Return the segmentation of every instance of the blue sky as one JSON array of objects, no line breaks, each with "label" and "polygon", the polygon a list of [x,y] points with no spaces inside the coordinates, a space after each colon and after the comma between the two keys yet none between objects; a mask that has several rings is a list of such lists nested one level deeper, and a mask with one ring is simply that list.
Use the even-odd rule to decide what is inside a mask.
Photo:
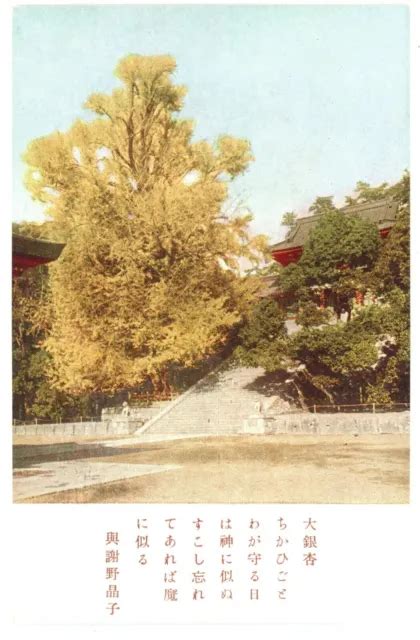
[{"label": "blue sky", "polygon": [[66,130],[76,117],[83,117],[82,103],[92,91],[111,91],[117,82],[112,73],[119,59],[129,53],[174,55],[178,65],[175,81],[189,87],[183,115],[196,121],[195,138],[213,139],[222,132],[249,139],[256,159],[247,172],[232,185],[232,196],[242,198],[254,213],[254,231],[267,233],[274,241],[281,237],[280,219],[283,212],[291,209],[303,214],[318,195],[335,195],[339,205],[360,179],[374,184],[397,180],[409,163],[408,98],[408,9],[393,5],[359,6],[344,5],[296,6],[140,6],[67,6],[30,6],[15,8],[13,41],[14,119],[13,127],[14,219],[42,219],[41,208],[28,197],[22,184],[24,166],[20,158],[30,140],[57,130]]}]

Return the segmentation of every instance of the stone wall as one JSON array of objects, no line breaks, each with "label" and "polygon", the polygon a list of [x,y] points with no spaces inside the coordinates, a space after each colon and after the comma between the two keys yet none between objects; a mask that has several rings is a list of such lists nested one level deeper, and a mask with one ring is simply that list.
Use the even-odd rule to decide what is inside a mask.
[{"label": "stone wall", "polygon": [[[212,431],[213,435],[227,435],[232,433],[300,434],[304,435],[317,434],[321,435],[336,434],[360,434],[409,433],[409,411],[402,412],[367,414],[351,413],[329,414],[317,414],[305,413],[283,414],[270,418],[253,415],[243,421],[242,428],[236,428]],[[132,434],[144,424],[136,419],[118,416],[113,419],[94,422],[85,422],[46,424],[17,425],[13,426],[13,436],[78,436],[127,435]],[[188,429],[188,420],[184,421],[182,430],[174,420],[170,433],[193,433],[193,429]],[[171,417],[169,413],[166,418],[171,423]]]},{"label": "stone wall", "polygon": [[128,435],[134,433],[143,423],[129,418],[116,417],[112,420],[85,422],[46,424],[13,425],[13,436],[77,436],[82,435],[89,436],[114,434],[119,435]]},{"label": "stone wall", "polygon": [[406,412],[369,413],[310,414],[304,413],[281,415],[273,419],[266,419],[265,432],[276,434],[331,434],[369,434],[392,433],[409,433],[410,413]]}]

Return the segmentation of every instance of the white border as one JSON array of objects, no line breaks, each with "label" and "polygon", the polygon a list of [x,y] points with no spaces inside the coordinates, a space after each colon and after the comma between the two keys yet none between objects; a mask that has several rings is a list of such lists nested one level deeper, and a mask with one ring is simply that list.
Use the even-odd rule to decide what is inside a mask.
[{"label": "white border", "polygon": [[[419,568],[418,550],[413,533],[420,533],[416,528],[419,504],[418,462],[419,438],[417,430],[419,411],[417,396],[419,345],[416,328],[419,324],[418,282],[415,276],[420,245],[418,213],[419,195],[419,122],[420,102],[418,89],[420,44],[419,18],[420,10],[415,0],[407,2],[324,2],[328,5],[347,4],[393,5],[400,4],[411,7],[411,142],[413,303],[412,308],[413,329],[412,334],[413,389],[412,431],[411,498],[410,505],[361,507],[353,506],[318,506],[316,512],[326,527],[351,514],[354,528],[364,527],[366,510],[373,510],[382,526],[377,549],[347,549],[347,553],[353,554],[355,564],[364,558],[365,565],[360,565],[361,580],[373,577],[364,574],[365,567],[369,565],[369,553],[383,551],[384,559],[403,564],[408,582],[415,574],[415,567]],[[14,545],[14,527],[19,520],[20,526],[27,527],[29,546],[31,539],[31,528],[41,521],[50,527],[66,511],[79,526],[83,526],[86,506],[30,505],[11,505],[10,421],[11,417],[9,348],[10,326],[10,303],[9,268],[11,255],[9,242],[3,242],[2,261],[4,279],[2,289],[3,300],[2,343],[4,355],[1,380],[3,419],[0,445],[1,455],[0,475],[1,491],[1,548],[9,563],[6,574],[11,582],[19,560],[19,550]],[[390,619],[385,610],[383,620],[360,616],[349,601],[347,625],[317,625],[296,623],[292,625],[264,625],[258,620],[257,625],[267,637],[307,638],[386,638],[397,635],[406,639],[418,637],[419,627],[414,598],[410,617],[396,608]],[[3,93],[1,126],[3,130],[1,151],[3,155],[2,170],[4,188],[2,226],[2,237],[7,240],[10,231],[11,191],[11,130],[12,112],[10,99],[11,89],[11,9],[16,3],[7,2],[1,5],[1,40],[3,67],[3,85],[8,89]],[[164,636],[206,638],[215,634],[226,636],[237,633],[257,634],[260,630],[226,625],[209,626],[143,627],[124,625],[117,628],[124,638],[138,637],[139,632],[151,638]],[[116,632],[113,628],[84,625],[74,627],[55,625],[51,627],[17,627],[5,632],[9,635],[25,633],[46,638],[50,636],[74,637],[75,633],[84,637],[95,633],[105,637]],[[113,517],[118,513],[133,511],[132,506],[88,505],[89,511],[97,515],[107,514]],[[4,605],[7,601],[7,580],[2,579],[0,583],[6,590],[0,601]],[[392,587],[405,590],[408,598],[412,588],[408,583]],[[114,2],[103,1],[77,4],[119,4]],[[256,4],[247,2],[233,3],[214,2],[213,4]],[[282,3],[316,5],[321,3],[310,1],[303,3]],[[65,2],[46,2],[41,4],[70,4]],[[37,579],[38,588],[42,588],[42,580]],[[413,583],[412,590],[418,591],[417,584]],[[385,541],[391,531],[394,537]],[[290,513],[299,505],[291,505]],[[41,3],[26,1],[28,5]],[[142,4],[135,2],[126,2],[123,4]],[[185,1],[181,4],[198,4]],[[263,4],[280,4],[267,1]],[[385,578],[382,574],[377,581]]]}]

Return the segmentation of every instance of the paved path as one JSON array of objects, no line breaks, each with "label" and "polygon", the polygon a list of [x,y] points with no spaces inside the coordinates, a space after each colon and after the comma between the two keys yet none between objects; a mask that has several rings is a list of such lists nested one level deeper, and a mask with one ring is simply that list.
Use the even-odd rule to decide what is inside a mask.
[{"label": "paved path", "polygon": [[81,459],[65,461],[47,462],[20,469],[15,471],[13,481],[14,501],[60,491],[82,488],[87,486],[135,477],[143,475],[157,473],[180,468],[178,465],[157,465],[97,462],[91,459]]}]

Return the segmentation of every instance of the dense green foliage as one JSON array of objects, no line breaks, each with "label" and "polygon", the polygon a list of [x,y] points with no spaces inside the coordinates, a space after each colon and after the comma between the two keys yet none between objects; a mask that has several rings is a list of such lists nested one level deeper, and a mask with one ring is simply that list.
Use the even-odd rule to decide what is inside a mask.
[{"label": "dense green foliage", "polygon": [[301,382],[306,388],[306,393],[310,393],[310,387],[316,388],[320,401],[324,395],[331,402],[342,403],[408,401],[409,395],[409,345],[407,296],[402,292],[393,291],[388,297],[388,303],[381,305],[371,305],[363,308],[350,322],[327,325],[321,328],[305,328],[293,335],[289,343],[289,356],[306,366],[300,371]]},{"label": "dense green foliage", "polygon": [[326,286],[330,289],[333,308],[338,318],[344,312],[350,312],[351,302],[356,290],[366,290],[365,273],[371,270],[378,255],[380,240],[375,225],[355,215],[344,215],[335,209],[325,212],[316,225],[304,247],[304,251],[299,263],[292,263],[279,272],[279,285],[287,297],[291,297],[297,309],[304,302],[312,299],[317,290]]},{"label": "dense green foliage", "polygon": [[237,357],[248,366],[262,366],[268,371],[276,370],[282,363],[282,358],[286,345],[286,330],[284,322],[286,318],[285,313],[280,310],[276,302],[269,299],[262,299],[252,310],[239,333],[239,339],[240,343],[236,351]]},{"label": "dense green foliage", "polygon": [[336,211],[336,208],[333,202],[333,196],[321,196],[316,198],[314,202],[309,208],[310,213],[314,215],[322,215],[326,213],[330,213]]},{"label": "dense green foliage", "polygon": [[[347,199],[349,203],[370,202],[384,197],[393,198],[398,202],[397,221],[386,240],[381,241],[376,227],[360,218],[334,210],[331,198],[318,198],[311,210],[323,214],[308,239],[299,263],[282,268],[277,267],[279,288],[282,294],[279,301],[265,305],[259,303],[254,314],[249,316],[240,334],[242,342],[236,353],[242,361],[262,366],[268,371],[288,372],[290,380],[299,392],[300,401],[323,403],[376,403],[407,402],[409,398],[409,282],[410,276],[409,253],[409,175],[406,171],[401,180],[390,187],[386,183],[374,188],[360,181],[355,189],[356,196]],[[286,338],[282,325],[285,310],[293,311],[300,329]],[[248,335],[258,335],[257,324],[265,326],[271,340],[250,341]],[[358,305],[355,298],[356,290],[366,294],[364,306]],[[327,308],[319,308],[322,289],[328,289],[328,296],[323,300]]]},{"label": "dense green foliage", "polygon": [[295,225],[297,218],[297,214],[293,211],[289,211],[284,213],[281,219],[281,224],[284,226],[291,228]]}]

